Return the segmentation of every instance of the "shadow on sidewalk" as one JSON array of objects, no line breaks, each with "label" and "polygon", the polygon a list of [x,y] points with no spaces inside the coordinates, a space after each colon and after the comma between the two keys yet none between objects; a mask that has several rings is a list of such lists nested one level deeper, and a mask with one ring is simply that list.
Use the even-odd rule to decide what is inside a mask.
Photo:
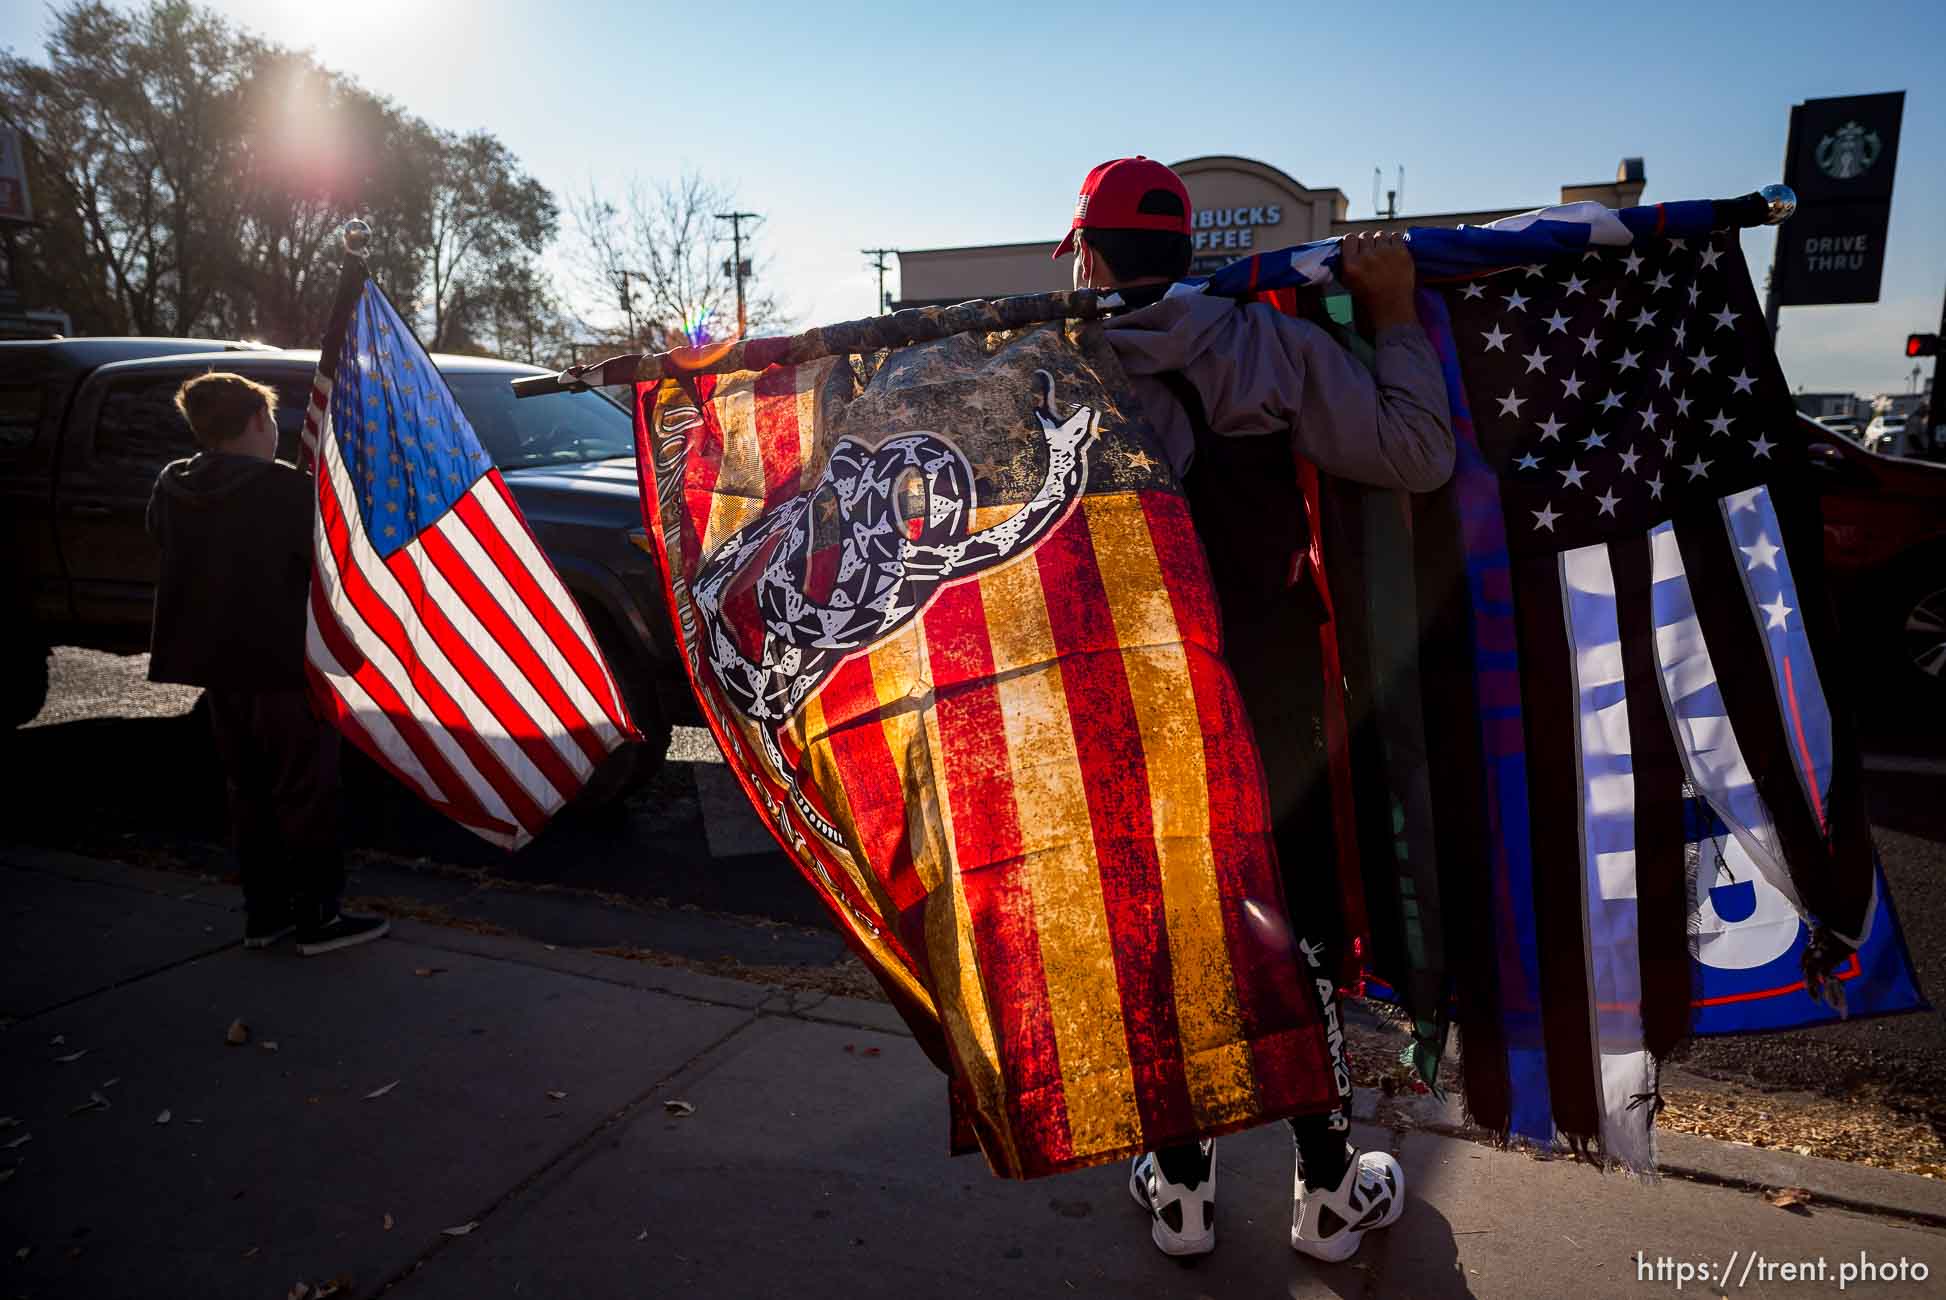
[{"label": "shadow on sidewalk", "polygon": [[[411,863],[456,867],[526,884],[553,885],[829,928],[829,917],[780,852],[712,859],[697,796],[697,763],[670,761],[646,786],[600,810],[563,812],[538,839],[515,855],[490,845],[432,810],[348,744],[344,756],[344,832],[347,849]],[[229,873],[223,780],[205,710],[201,704],[183,715],[87,718],[0,735],[0,759],[12,775],[5,798],[10,835],[23,841],[121,860],[180,864]]]},{"label": "shadow on sidewalk", "polygon": [[[1395,1239],[1383,1244],[1388,1248],[1378,1293],[1411,1295],[1418,1300],[1473,1300],[1475,1294],[1460,1258],[1454,1226],[1436,1206],[1414,1192],[1409,1180],[1407,1207],[1400,1220],[1385,1232]],[[1369,1236],[1360,1254],[1372,1251],[1380,1244]],[[1347,1294],[1342,1300],[1354,1300]]]}]

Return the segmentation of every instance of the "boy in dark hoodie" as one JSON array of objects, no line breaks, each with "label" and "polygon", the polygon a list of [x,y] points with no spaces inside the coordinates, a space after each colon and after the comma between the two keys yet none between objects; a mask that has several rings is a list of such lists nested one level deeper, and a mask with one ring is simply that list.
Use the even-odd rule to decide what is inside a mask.
[{"label": "boy in dark hoodie", "polygon": [[[1292,453],[1341,478],[1396,490],[1433,491],[1450,477],[1455,451],[1441,369],[1414,308],[1415,268],[1400,235],[1347,236],[1339,276],[1373,333],[1375,374],[1359,364],[1324,329],[1261,304],[1167,291],[1188,274],[1192,253],[1189,196],[1179,176],[1159,163],[1138,156],[1101,164],[1084,181],[1070,230],[1054,256],[1073,256],[1074,285],[1117,292],[1126,308],[1108,319],[1105,332],[1184,486],[1194,524],[1208,558],[1222,620],[1224,647],[1262,756],[1287,904],[1306,981],[1330,1036],[1339,1107],[1330,1114],[1291,1119],[1297,1152],[1291,1239],[1294,1249],[1327,1261],[1349,1258],[1367,1230],[1389,1226],[1404,1209],[1403,1172],[1392,1155],[1349,1146],[1349,1076],[1342,1057],[1337,987],[1331,977],[1344,936],[1334,873],[1314,594],[1307,605],[1304,574],[1293,585],[1291,560],[1306,522]],[[1151,1213],[1154,1244],[1170,1255],[1202,1254],[1214,1248],[1214,1143],[1207,1141],[1140,1156],[1131,1171],[1131,1193]]]},{"label": "boy in dark hoodie", "polygon": [[148,507],[147,528],[162,550],[153,617],[149,679],[203,687],[226,779],[232,835],[246,901],[245,947],[264,948],[295,931],[301,953],[314,955],[378,938],[389,926],[380,918],[341,914],[338,904],[344,881],[339,836],[339,735],[314,715],[306,691],[304,644],[311,564],[312,483],[306,474],[276,458],[275,390],[233,373],[208,373],[184,382],[174,400],[202,451],[161,470]]}]

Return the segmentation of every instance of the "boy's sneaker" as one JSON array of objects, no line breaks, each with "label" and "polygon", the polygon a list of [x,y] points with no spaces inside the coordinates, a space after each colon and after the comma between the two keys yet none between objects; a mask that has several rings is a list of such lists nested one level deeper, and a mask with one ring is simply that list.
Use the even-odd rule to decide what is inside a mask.
[{"label": "boy's sneaker", "polygon": [[293,933],[297,928],[291,912],[288,908],[273,911],[247,912],[243,946],[247,949],[262,949],[270,947],[283,938]]},{"label": "boy's sneaker", "polygon": [[1383,1151],[1353,1152],[1342,1181],[1333,1189],[1309,1189],[1298,1176],[1295,1187],[1291,1243],[1295,1250],[1330,1263],[1345,1260],[1356,1252],[1366,1231],[1387,1227],[1398,1219],[1404,1208],[1404,1173],[1394,1157]]},{"label": "boy's sneaker", "polygon": [[1135,1202],[1152,1215],[1152,1240],[1163,1253],[1177,1257],[1194,1256],[1209,1253],[1215,1246],[1214,1218],[1215,1212],[1213,1139],[1197,1143],[1197,1168],[1190,1171],[1174,1170],[1187,1181],[1175,1182],[1166,1177],[1155,1152],[1148,1153],[1133,1161],[1129,1190]]},{"label": "boy's sneaker", "polygon": [[298,949],[303,956],[313,956],[350,947],[380,938],[389,932],[389,921],[382,917],[338,912],[325,922],[302,930],[298,936]]}]

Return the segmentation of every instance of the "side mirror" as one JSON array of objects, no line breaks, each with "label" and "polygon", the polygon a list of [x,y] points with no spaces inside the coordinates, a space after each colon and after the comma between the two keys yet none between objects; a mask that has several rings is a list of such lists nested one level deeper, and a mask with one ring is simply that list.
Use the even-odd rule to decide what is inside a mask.
[{"label": "side mirror", "polygon": [[1871,488],[1876,482],[1868,469],[1855,458],[1831,442],[1813,441],[1807,445],[1807,463],[1822,491],[1836,490],[1842,488]]}]

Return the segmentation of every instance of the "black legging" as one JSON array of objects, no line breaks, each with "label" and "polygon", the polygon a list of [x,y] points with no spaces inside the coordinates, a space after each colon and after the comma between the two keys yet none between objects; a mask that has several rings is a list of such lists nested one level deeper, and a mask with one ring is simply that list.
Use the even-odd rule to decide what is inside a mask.
[{"label": "black legging", "polygon": [[[1286,435],[1232,438],[1215,436],[1199,427],[1196,458],[1185,480],[1185,493],[1209,563],[1222,620],[1225,657],[1237,682],[1263,762],[1287,911],[1299,943],[1300,976],[1316,1004],[1321,1023],[1335,1028],[1333,1062],[1338,1104],[1329,1114],[1291,1118],[1300,1169],[1311,1187],[1336,1187],[1346,1169],[1351,1084],[1342,1053],[1342,1019],[1334,964],[1344,939],[1323,721],[1323,671],[1318,639],[1318,600],[1308,572],[1289,585],[1289,556],[1308,526]],[[1190,1169],[1198,1158],[1194,1144],[1158,1152],[1163,1174]]]},{"label": "black legging", "polygon": [[213,688],[204,692],[214,736],[226,777],[232,838],[247,909],[255,919],[272,917],[292,908],[299,924],[327,920],[337,911],[344,880],[340,827],[340,734],[332,725],[317,718],[304,691],[242,692]]}]

